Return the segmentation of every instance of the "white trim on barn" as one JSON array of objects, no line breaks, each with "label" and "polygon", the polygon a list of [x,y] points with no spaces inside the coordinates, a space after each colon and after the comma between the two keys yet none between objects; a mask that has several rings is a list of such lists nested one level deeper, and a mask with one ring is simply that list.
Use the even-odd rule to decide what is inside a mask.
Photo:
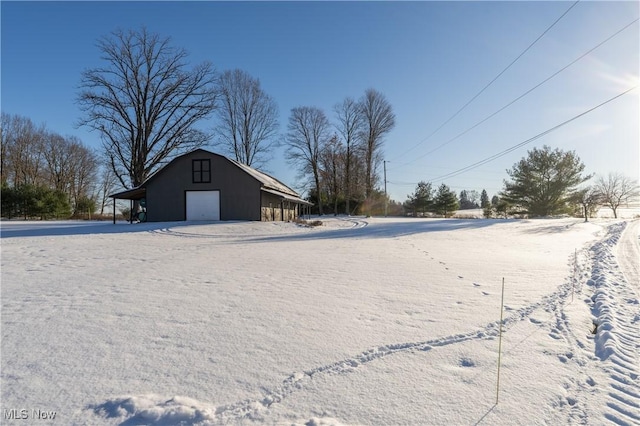
[{"label": "white trim on barn", "polygon": [[220,221],[220,191],[186,191],[186,221]]}]

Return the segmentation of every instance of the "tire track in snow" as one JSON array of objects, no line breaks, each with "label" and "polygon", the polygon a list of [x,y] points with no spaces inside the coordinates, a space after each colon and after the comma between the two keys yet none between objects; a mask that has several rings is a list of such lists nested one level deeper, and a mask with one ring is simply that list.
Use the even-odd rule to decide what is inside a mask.
[{"label": "tire track in snow", "polygon": [[[186,232],[177,230],[173,227],[165,227],[167,228],[156,229],[147,231],[148,233],[157,235],[178,237],[196,239],[206,239],[227,240],[244,239],[247,238],[237,234],[227,228],[223,227],[221,232],[214,233],[192,232]],[[366,227],[370,224],[365,220],[354,218],[337,218],[337,220],[351,224],[349,228],[343,228],[346,230],[361,229]],[[267,238],[275,235],[271,233],[266,233],[252,232],[251,238],[262,237]],[[282,231],[286,234],[291,229]]]},{"label": "tire track in snow", "polygon": [[176,231],[171,228],[162,228],[162,229],[147,231],[152,234],[165,235],[185,238],[204,239],[218,239],[226,237],[222,235],[209,234],[195,233],[191,233]]},{"label": "tire track in snow", "polygon": [[586,283],[596,291],[591,299],[593,303],[592,310],[597,328],[595,339],[595,355],[603,365],[609,377],[609,388],[605,397],[607,407],[604,414],[605,419],[616,424],[640,425],[640,302],[637,291],[627,279],[637,274],[637,259],[629,272],[627,263],[634,263],[632,256],[637,256],[637,222],[625,231],[627,223],[623,222],[609,226],[606,237],[591,248],[593,263],[590,280]]},{"label": "tire track in snow", "polygon": [[352,228],[362,228],[367,227],[369,223],[365,220],[359,220],[355,218],[344,218],[339,219],[347,222],[351,222],[353,224]]},{"label": "tire track in snow", "polygon": [[640,220],[634,220],[628,224],[621,236],[617,249],[617,257],[627,282],[633,287],[635,285],[636,296],[640,296]]}]

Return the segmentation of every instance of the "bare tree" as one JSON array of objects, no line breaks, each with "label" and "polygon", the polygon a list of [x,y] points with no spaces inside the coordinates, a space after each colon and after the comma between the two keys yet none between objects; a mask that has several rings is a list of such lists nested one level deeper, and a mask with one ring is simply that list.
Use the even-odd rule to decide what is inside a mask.
[{"label": "bare tree", "polygon": [[333,201],[333,207],[334,215],[338,215],[338,204],[339,200],[344,193],[345,185],[346,182],[343,176],[345,171],[345,163],[346,153],[344,145],[342,144],[337,135],[333,135],[327,142],[321,151],[320,155],[321,175],[321,179],[324,183],[324,188],[326,189],[329,201]]},{"label": "bare tree", "polygon": [[584,217],[586,222],[588,222],[588,218],[594,214],[603,200],[602,195],[596,187],[592,186],[589,186],[577,191],[575,194],[575,199],[577,203],[581,206]]},{"label": "bare tree", "polygon": [[345,199],[346,201],[345,210],[346,215],[350,214],[350,210],[351,188],[353,187],[352,178],[352,173],[355,153],[354,146],[357,142],[357,139],[362,130],[363,120],[362,111],[357,102],[351,98],[347,97],[341,103],[337,104],[334,108],[338,122],[336,128],[344,140],[345,146],[345,155],[344,166],[345,170],[344,177]]},{"label": "bare tree", "polygon": [[617,210],[620,205],[632,199],[636,198],[639,194],[637,182],[630,178],[619,173],[609,173],[608,177],[599,176],[596,182],[596,187],[602,198],[602,202],[607,206],[612,209],[615,218],[617,218]]},{"label": "bare tree", "polygon": [[93,188],[96,182],[97,159],[93,151],[84,146],[78,138],[73,136],[65,138],[56,133],[46,132],[42,146],[43,172],[46,179],[46,185],[67,195],[71,204],[75,206],[81,198],[91,198],[93,194]]},{"label": "bare tree", "polygon": [[285,155],[287,160],[291,163],[297,165],[300,169],[301,174],[311,174],[318,199],[319,215],[323,214],[320,179],[320,155],[322,150],[328,139],[329,123],[324,113],[321,109],[314,107],[296,107],[291,110],[291,114],[289,118],[288,129],[285,141],[287,148]]},{"label": "bare tree", "polygon": [[276,103],[271,97],[262,90],[259,80],[252,77],[242,70],[236,69],[232,71],[225,71],[220,78],[220,85],[221,107],[216,111],[220,122],[216,127],[216,133],[220,138],[220,143],[238,162],[261,169],[271,157],[271,152],[276,144],[275,138],[278,128],[278,111]]},{"label": "bare tree", "polygon": [[[57,217],[64,214],[71,207],[75,208],[83,202],[86,207],[86,201],[92,199],[95,181],[96,163],[93,151],[85,147],[77,137],[64,137],[54,132],[49,131],[43,126],[35,126],[30,119],[18,116],[12,116],[2,113],[2,179],[3,189],[13,188],[24,197],[22,207],[29,205],[30,214],[47,215],[52,214]],[[29,216],[25,209],[25,217]]]},{"label": "bare tree", "polygon": [[92,150],[85,147],[77,137],[73,136],[68,138],[69,146],[69,155],[73,160],[70,172],[71,179],[70,186],[70,192],[72,200],[74,206],[77,206],[80,198],[91,198],[95,203],[95,189],[97,185],[99,163],[97,154]]},{"label": "bare tree", "polygon": [[110,164],[122,185],[126,187],[140,185],[163,161],[203,145],[209,140],[210,136],[195,128],[196,123],[210,115],[215,109],[217,100],[216,75],[211,64],[206,62],[187,69],[187,51],[170,45],[170,39],[149,33],[144,28],[139,31],[117,31],[98,40],[98,47],[107,65],[83,71],[78,102],[85,114],[79,123],[99,132]]},{"label": "bare tree", "polygon": [[385,136],[395,127],[395,115],[390,104],[386,99],[383,94],[373,89],[367,89],[359,104],[364,122],[363,128],[361,131],[361,138],[366,170],[365,179],[365,196],[368,197],[372,194],[376,183],[376,169],[382,160],[381,151]]},{"label": "bare tree", "polygon": [[70,192],[71,182],[70,175],[74,160],[71,155],[70,145],[66,139],[57,133],[47,133],[44,138],[43,147],[44,170],[49,184],[53,189],[68,193]]},{"label": "bare tree", "polygon": [[11,116],[3,112],[0,115],[0,184],[4,187],[8,185],[9,163],[7,155],[7,152],[13,144],[9,137],[10,132],[7,128],[10,124]]},{"label": "bare tree", "polygon": [[103,215],[104,213],[105,207],[109,199],[109,195],[115,191],[117,184],[117,178],[114,173],[113,170],[107,162],[101,168],[96,198],[100,208],[100,214]]},{"label": "bare tree", "polygon": [[3,183],[14,187],[27,184],[32,185],[41,184],[43,179],[42,164],[43,141],[47,132],[43,125],[36,126],[29,118],[2,113],[1,123],[2,127],[1,136],[2,153],[1,160],[2,174],[1,178]]}]

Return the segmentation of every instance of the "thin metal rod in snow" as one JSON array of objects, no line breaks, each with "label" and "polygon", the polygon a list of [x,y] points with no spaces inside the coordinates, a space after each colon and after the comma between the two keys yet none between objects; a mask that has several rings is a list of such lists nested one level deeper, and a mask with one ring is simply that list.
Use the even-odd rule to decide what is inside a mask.
[{"label": "thin metal rod in snow", "polygon": [[500,375],[501,357],[501,351],[502,333],[503,317],[504,295],[504,278],[503,276],[502,283],[501,309],[500,313],[499,334],[499,340],[498,363],[497,383],[496,396],[496,405],[498,404],[499,398]]},{"label": "thin metal rod in snow", "polygon": [[572,288],[572,295],[571,302],[573,303],[574,300],[575,286],[577,278],[577,249],[575,249],[574,256],[574,266]]}]

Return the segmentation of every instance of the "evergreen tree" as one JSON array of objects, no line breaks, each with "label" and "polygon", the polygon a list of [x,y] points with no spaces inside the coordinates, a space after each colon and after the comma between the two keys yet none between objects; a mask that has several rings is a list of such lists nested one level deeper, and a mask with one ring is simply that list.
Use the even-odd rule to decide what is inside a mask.
[{"label": "evergreen tree", "polygon": [[494,207],[490,204],[487,205],[487,206],[483,208],[483,216],[486,218],[492,218],[494,213]]},{"label": "evergreen tree", "polygon": [[564,152],[558,149],[552,150],[547,145],[540,149],[535,148],[528,152],[528,157],[522,159],[507,172],[513,181],[505,181],[505,188],[501,197],[507,202],[519,207],[530,216],[545,216],[563,213],[568,210],[570,201],[574,199],[575,188],[591,177],[582,175],[585,166],[574,152]]},{"label": "evergreen tree", "polygon": [[23,184],[13,188],[6,185],[2,185],[2,216],[7,218],[20,217],[27,219],[33,218],[48,219],[54,218],[61,219],[67,219],[71,214],[71,208],[69,204],[67,195],[63,192],[59,190],[52,189],[42,185]]},{"label": "evergreen tree", "polygon": [[481,203],[480,207],[483,209],[490,207],[490,203],[488,195],[485,189],[483,189],[481,195]]},{"label": "evergreen tree", "polygon": [[425,213],[431,209],[433,201],[433,195],[434,191],[431,184],[423,181],[418,183],[414,193],[414,194],[408,196],[408,199],[404,207],[412,212],[414,216],[417,216],[418,212]]},{"label": "evergreen tree", "polygon": [[497,215],[507,219],[511,211],[512,206],[511,205],[508,201],[504,199],[500,199],[497,204],[496,203],[495,210]]},{"label": "evergreen tree", "polygon": [[437,192],[435,197],[433,206],[436,213],[440,214],[445,217],[449,217],[454,211],[458,209],[459,204],[455,193],[451,191],[449,187],[445,184],[441,184]]},{"label": "evergreen tree", "polygon": [[86,214],[91,219],[91,214],[95,212],[97,207],[96,199],[91,197],[82,197],[77,200],[75,205],[73,214],[76,216],[83,216]]},{"label": "evergreen tree", "polygon": [[433,191],[431,183],[427,183],[423,181],[418,183],[415,194],[415,198],[416,208],[423,213],[427,212],[430,208],[433,202]]},{"label": "evergreen tree", "polygon": [[460,209],[468,209],[473,207],[469,207],[470,203],[467,192],[466,190],[462,190],[460,193],[459,199]]},{"label": "evergreen tree", "polygon": [[460,191],[459,207],[461,210],[470,209],[475,209],[479,207],[477,203],[478,199],[478,195],[477,191],[473,190],[469,191],[465,190]]}]

